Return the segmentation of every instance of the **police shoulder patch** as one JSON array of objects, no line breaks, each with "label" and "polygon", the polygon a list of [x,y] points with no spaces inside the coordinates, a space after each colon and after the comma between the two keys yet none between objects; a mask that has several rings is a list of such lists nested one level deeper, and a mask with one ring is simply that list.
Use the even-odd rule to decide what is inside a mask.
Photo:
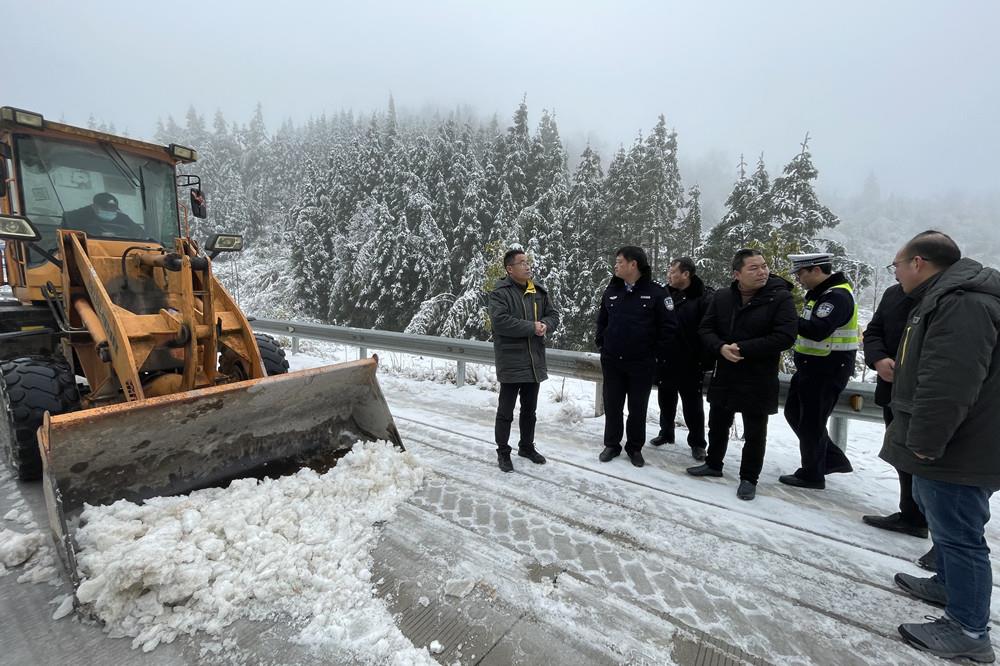
[{"label": "police shoulder patch", "polygon": [[831,302],[826,302],[821,304],[817,307],[815,312],[816,316],[820,318],[824,318],[830,315],[834,310],[834,306]]},{"label": "police shoulder patch", "polygon": [[666,309],[672,311],[675,306],[672,297],[668,296],[664,298],[664,302]]}]

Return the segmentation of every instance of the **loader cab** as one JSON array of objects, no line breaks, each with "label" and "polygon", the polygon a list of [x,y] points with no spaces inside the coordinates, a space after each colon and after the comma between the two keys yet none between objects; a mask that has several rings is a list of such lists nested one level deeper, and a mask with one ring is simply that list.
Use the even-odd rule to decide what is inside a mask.
[{"label": "loader cab", "polygon": [[[60,138],[28,134],[14,134],[13,138],[13,157],[18,175],[17,184],[25,215],[34,225],[42,237],[37,246],[53,254],[58,250],[57,232],[60,228],[86,232],[88,236],[105,240],[126,240],[172,247],[179,230],[174,164],[124,150],[108,142],[82,143]],[[46,262],[44,254],[29,249],[27,260],[29,268]]]}]

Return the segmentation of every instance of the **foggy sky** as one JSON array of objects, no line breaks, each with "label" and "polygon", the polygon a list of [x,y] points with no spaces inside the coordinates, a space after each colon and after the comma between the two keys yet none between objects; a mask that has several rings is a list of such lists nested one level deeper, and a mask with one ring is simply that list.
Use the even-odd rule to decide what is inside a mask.
[{"label": "foggy sky", "polygon": [[6,64],[0,85],[0,102],[83,125],[91,114],[137,137],[151,138],[157,119],[171,115],[180,122],[192,103],[210,122],[217,108],[230,120],[247,121],[260,100],[270,130],[288,117],[297,123],[347,107],[365,113],[385,107],[390,92],[400,108],[472,106],[484,117],[497,112],[504,127],[525,93],[533,127],[543,108],[555,111],[561,134],[575,146],[590,137],[607,160],[612,150],[652,127],[661,112],[678,131],[682,161],[718,152],[735,165],[741,151],[751,164],[762,151],[773,176],[796,152],[807,130],[823,190],[854,194],[871,171],[877,175],[883,191],[922,196],[957,190],[992,193],[1000,188],[1000,44],[1000,3],[991,1],[667,2],[422,1],[341,2],[257,1],[192,3],[119,1],[5,0],[3,10]]}]

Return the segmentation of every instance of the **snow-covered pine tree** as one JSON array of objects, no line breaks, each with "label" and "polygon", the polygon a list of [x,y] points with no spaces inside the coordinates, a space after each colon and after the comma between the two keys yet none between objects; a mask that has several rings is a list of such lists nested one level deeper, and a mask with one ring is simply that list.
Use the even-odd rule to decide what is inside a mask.
[{"label": "snow-covered pine tree", "polygon": [[685,203],[683,220],[680,226],[676,247],[674,248],[672,258],[684,255],[697,259],[697,251],[701,243],[701,220],[700,189],[696,183],[689,189],[687,199]]},{"label": "snow-covered pine tree", "polygon": [[761,157],[757,169],[751,177],[746,177],[745,164],[741,154],[738,178],[726,202],[727,211],[720,223],[712,228],[699,251],[703,278],[716,287],[728,285],[731,280],[731,260],[736,251],[749,245],[756,239],[768,239],[770,235],[770,226],[766,170]]}]

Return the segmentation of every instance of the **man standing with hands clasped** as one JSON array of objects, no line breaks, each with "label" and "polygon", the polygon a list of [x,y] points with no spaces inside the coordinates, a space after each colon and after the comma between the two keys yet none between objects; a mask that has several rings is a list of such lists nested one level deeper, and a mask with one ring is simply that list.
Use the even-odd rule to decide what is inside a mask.
[{"label": "man standing with hands clasped", "polygon": [[781,352],[791,346],[795,338],[796,316],[790,283],[779,276],[771,275],[764,256],[757,249],[740,249],[732,261],[733,281],[729,288],[716,291],[710,301],[699,330],[704,346],[715,358],[715,367],[708,392],[710,407],[707,457],[704,464],[686,469],[689,475],[700,477],[723,477],[723,463],[736,413],[741,413],[744,427],[744,442],[737,498],[753,501],[764,459],[769,415],[777,412],[779,393],[779,365]]},{"label": "man standing with hands clasped", "polygon": [[515,402],[520,395],[518,455],[542,465],[547,461],[535,448],[534,438],[537,400],[541,381],[547,379],[545,351],[545,335],[551,333],[559,324],[559,314],[541,285],[532,281],[531,267],[522,248],[508,250],[504,257],[504,264],[507,276],[499,281],[489,297],[489,312],[493,331],[497,376],[501,385],[495,424],[495,439],[497,446],[498,466],[504,472],[513,472],[509,442]]}]

